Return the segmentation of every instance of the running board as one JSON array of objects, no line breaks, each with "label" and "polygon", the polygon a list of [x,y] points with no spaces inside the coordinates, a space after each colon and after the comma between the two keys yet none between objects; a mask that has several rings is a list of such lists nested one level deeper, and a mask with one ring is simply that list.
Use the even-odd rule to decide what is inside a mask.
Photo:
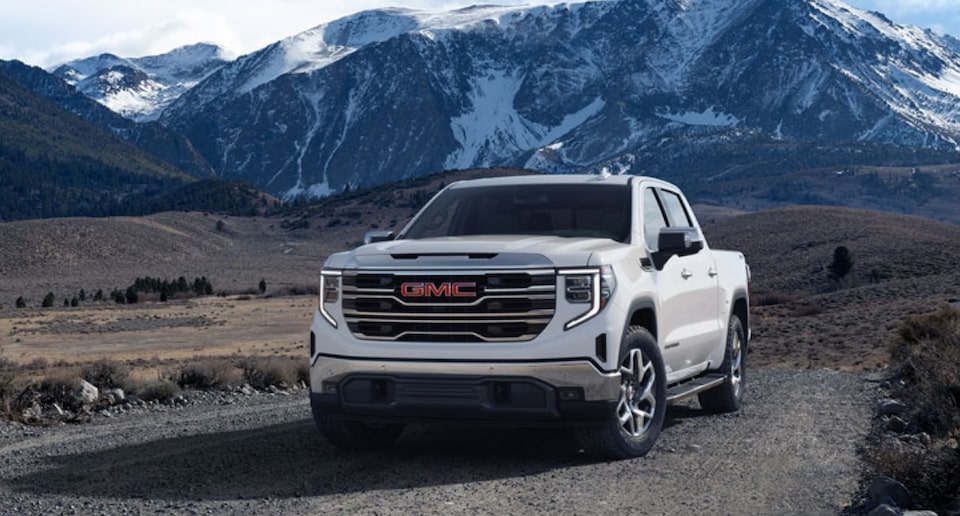
[{"label": "running board", "polygon": [[725,375],[714,373],[696,378],[673,386],[667,389],[667,402],[672,403],[687,398],[723,384],[726,378]]}]

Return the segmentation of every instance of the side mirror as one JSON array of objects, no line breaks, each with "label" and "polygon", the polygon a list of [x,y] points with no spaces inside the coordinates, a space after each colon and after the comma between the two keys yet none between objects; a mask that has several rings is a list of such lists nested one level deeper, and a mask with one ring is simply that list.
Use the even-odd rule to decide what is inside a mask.
[{"label": "side mirror", "polygon": [[395,237],[394,231],[385,231],[381,230],[379,231],[371,231],[366,233],[364,237],[364,244],[368,244],[393,240]]},{"label": "side mirror", "polygon": [[658,270],[662,270],[663,266],[674,256],[686,256],[695,254],[699,252],[704,248],[704,244],[697,229],[693,227],[675,227],[673,228],[663,228],[658,235],[658,250],[652,256],[654,265]]}]

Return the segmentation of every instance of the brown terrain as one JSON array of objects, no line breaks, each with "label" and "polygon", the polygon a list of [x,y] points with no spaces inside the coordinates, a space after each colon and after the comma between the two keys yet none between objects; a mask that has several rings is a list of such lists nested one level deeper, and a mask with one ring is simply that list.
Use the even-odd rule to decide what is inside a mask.
[{"label": "brown terrain", "polygon": [[[265,354],[302,355],[313,309],[316,276],[326,255],[358,244],[367,230],[400,228],[424,200],[452,179],[477,176],[478,171],[418,180],[391,190],[359,192],[284,216],[240,218],[198,213],[164,213],[142,218],[66,219],[0,223],[0,350],[2,358],[25,364],[40,358],[52,361],[85,362],[101,358],[183,360],[198,356]],[[822,207],[797,207],[743,215],[719,207],[697,207],[711,247],[742,250],[751,265],[754,345],[749,359],[755,367],[871,369],[887,363],[889,337],[904,316],[930,313],[960,295],[960,226],[887,213]],[[219,296],[160,302],[153,295],[132,306],[89,300],[95,291],[123,290],[141,276],[169,279],[207,277]],[[848,247],[854,262],[852,273],[840,283],[829,280],[827,269],[836,246]],[[77,307],[62,306],[83,288],[89,298]],[[48,291],[57,297],[53,308],[39,308]],[[15,300],[22,295],[28,308],[15,308]],[[256,288],[262,278],[268,287],[264,296]]]},{"label": "brown terrain", "polygon": [[[753,335],[745,406],[738,414],[707,415],[693,402],[670,408],[666,428],[653,452],[642,460],[606,462],[585,459],[564,432],[424,426],[410,428],[394,450],[366,452],[336,450],[316,433],[303,389],[261,394],[192,392],[178,403],[106,408],[88,424],[27,427],[10,421],[0,425],[0,505],[12,513],[199,513],[314,514],[340,512],[495,513],[610,513],[642,509],[646,513],[834,514],[861,503],[864,447],[880,392],[877,382],[893,375],[875,368],[888,364],[890,339],[905,316],[934,312],[960,295],[960,226],[892,214],[823,207],[801,207],[747,214],[712,205],[695,207],[712,247],[743,250],[753,270]],[[394,189],[355,193],[282,216],[238,218],[198,213],[165,213],[142,218],[44,220],[0,224],[0,359],[22,365],[25,375],[49,374],[103,358],[124,362],[141,381],[155,381],[184,363],[216,361],[204,357],[293,356],[306,361],[306,338],[314,306],[315,279],[327,254],[357,245],[367,230],[399,228],[451,176],[420,179]],[[122,290],[144,275],[166,279],[207,277],[218,295],[161,302],[154,293],[129,306],[88,298],[96,291]],[[836,247],[847,246],[854,262],[851,274],[837,282],[827,276]],[[62,305],[82,289],[89,297],[73,308]],[[39,306],[49,291],[57,298],[52,308]],[[904,464],[903,453],[886,462]],[[28,307],[14,307],[21,295]]]}]

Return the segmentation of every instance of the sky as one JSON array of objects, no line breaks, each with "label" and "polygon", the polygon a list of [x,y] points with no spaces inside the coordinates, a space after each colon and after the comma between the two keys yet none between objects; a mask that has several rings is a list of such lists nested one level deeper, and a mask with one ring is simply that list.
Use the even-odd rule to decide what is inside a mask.
[{"label": "sky", "polygon": [[[16,59],[32,65],[48,68],[69,60],[108,52],[124,57],[138,57],[163,53],[183,45],[201,42],[217,43],[237,56],[249,53],[281,39],[343,16],[363,10],[390,6],[435,10],[451,9],[476,4],[522,5],[558,3],[546,0],[198,0],[0,0],[0,60]],[[929,28],[960,38],[960,0],[845,0],[851,6],[882,13],[895,22]]]}]

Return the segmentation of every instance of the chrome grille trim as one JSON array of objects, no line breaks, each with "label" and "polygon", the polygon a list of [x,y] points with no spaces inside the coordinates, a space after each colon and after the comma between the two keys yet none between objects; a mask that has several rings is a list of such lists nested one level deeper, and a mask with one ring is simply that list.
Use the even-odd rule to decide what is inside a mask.
[{"label": "chrome grille trim", "polygon": [[[407,271],[391,272],[375,270],[369,271],[344,271],[342,278],[342,308],[344,318],[351,333],[358,339],[382,341],[475,342],[522,342],[534,339],[548,326],[556,311],[557,274],[552,268],[531,270],[459,271],[425,272]],[[432,294],[412,296],[400,286],[411,283],[449,286],[452,282],[476,284],[476,297],[443,295],[439,286]]]}]

